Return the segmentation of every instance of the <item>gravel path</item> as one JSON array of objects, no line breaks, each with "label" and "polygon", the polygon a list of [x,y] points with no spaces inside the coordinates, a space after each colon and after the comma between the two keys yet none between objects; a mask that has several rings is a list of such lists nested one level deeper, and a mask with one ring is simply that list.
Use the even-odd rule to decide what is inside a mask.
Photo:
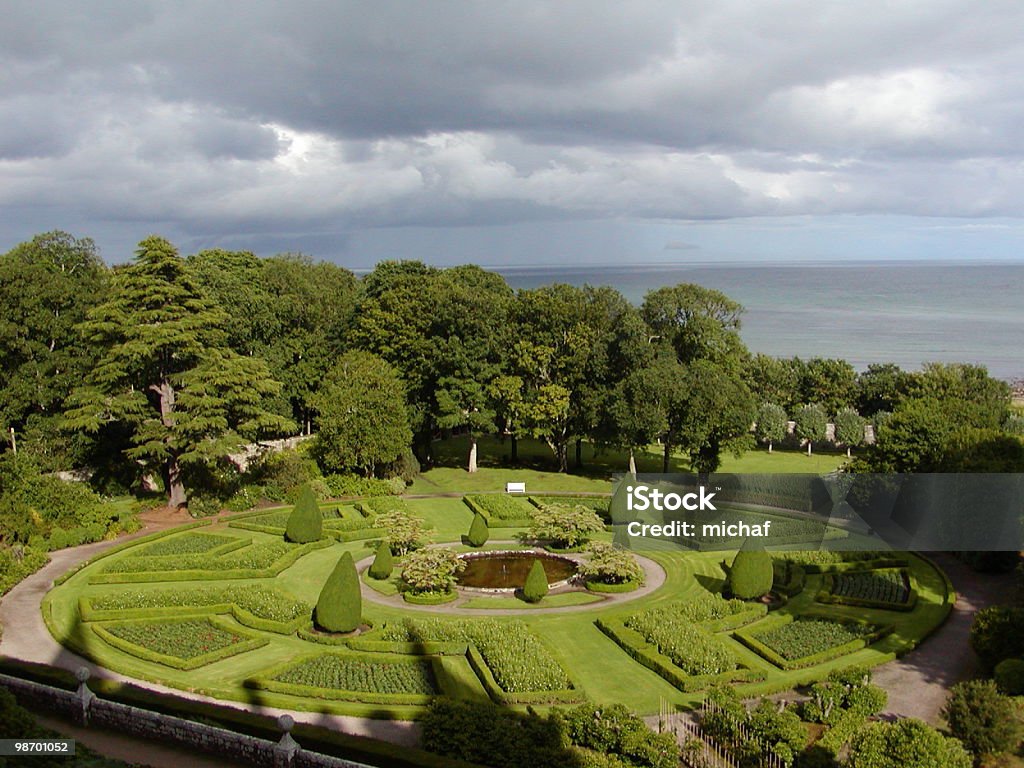
[{"label": "gravel path", "polygon": [[1016,587],[1015,574],[977,574],[958,559],[942,553],[929,555],[949,576],[957,592],[958,599],[946,623],[917,648],[899,659],[876,668],[872,680],[888,691],[889,701],[884,715],[917,718],[935,725],[943,724],[942,711],[951,685],[978,676],[981,672],[978,660],[969,644],[969,634],[974,615],[979,609],[1009,600]]}]

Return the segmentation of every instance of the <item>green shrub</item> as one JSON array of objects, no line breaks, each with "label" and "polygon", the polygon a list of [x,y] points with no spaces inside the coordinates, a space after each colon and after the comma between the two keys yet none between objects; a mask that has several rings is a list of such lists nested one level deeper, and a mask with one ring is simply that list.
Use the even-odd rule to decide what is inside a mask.
[{"label": "green shrub", "polygon": [[1024,659],[1005,659],[995,666],[994,675],[996,684],[1002,693],[1013,696],[1024,695]]},{"label": "green shrub", "polygon": [[351,553],[345,552],[328,578],[321,592],[315,610],[316,623],[322,628],[331,632],[351,632],[358,628],[361,622],[361,597],[359,580]]},{"label": "green shrub", "polygon": [[294,508],[288,518],[284,537],[289,541],[299,543],[306,543],[318,540],[323,536],[323,520],[315,493],[310,486],[306,485],[301,490]]},{"label": "green shrub", "polygon": [[986,670],[991,670],[1000,662],[1006,659],[1024,657],[1024,608],[1001,606],[993,606],[981,610],[976,615],[970,632],[970,642]]},{"label": "green shrub", "polygon": [[946,737],[921,721],[913,719],[905,719],[892,722],[873,723],[857,732],[851,742],[850,755],[846,764],[849,768],[956,768],[971,768],[973,761],[958,740]]},{"label": "green shrub", "polygon": [[1013,750],[1019,742],[1020,730],[1017,718],[1017,707],[1009,697],[1001,694],[992,680],[971,680],[953,686],[943,712],[949,726],[950,733],[961,741],[966,749],[977,756],[999,754]]},{"label": "green shrub", "polygon": [[467,540],[470,545],[476,547],[481,547],[486,543],[489,537],[489,531],[487,522],[483,515],[477,512],[474,516],[468,532]]},{"label": "green shrub", "polygon": [[522,498],[503,494],[475,494],[465,496],[464,501],[470,508],[485,515],[491,523],[497,526],[499,521],[510,521],[517,522],[529,520],[533,514],[534,508],[529,502]]},{"label": "green shrub", "polygon": [[0,595],[4,594],[19,582],[41,568],[49,562],[49,557],[43,552],[30,547],[24,547],[20,545],[0,548]]},{"label": "green shrub", "polygon": [[765,551],[740,550],[736,555],[728,573],[728,584],[731,591],[734,596],[741,599],[753,599],[761,597],[770,591],[772,587],[774,574],[771,556]]},{"label": "green shrub", "polygon": [[369,569],[369,576],[375,579],[382,580],[389,578],[392,572],[394,566],[393,557],[389,543],[382,540],[376,552],[375,557]]},{"label": "green shrub", "polygon": [[522,591],[523,599],[530,603],[534,603],[538,602],[546,596],[549,589],[546,575],[542,563],[537,559],[533,564],[528,574]]}]

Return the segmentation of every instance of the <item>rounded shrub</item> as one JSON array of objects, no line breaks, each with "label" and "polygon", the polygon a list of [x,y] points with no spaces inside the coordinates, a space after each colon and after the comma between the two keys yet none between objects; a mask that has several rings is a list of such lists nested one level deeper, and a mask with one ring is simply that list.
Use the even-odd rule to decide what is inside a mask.
[{"label": "rounded shrub", "polygon": [[474,515],[467,537],[467,542],[474,547],[481,547],[486,543],[489,537],[489,529],[486,520],[483,515],[478,512]]},{"label": "rounded shrub", "polygon": [[359,580],[351,553],[345,552],[325,583],[318,600],[315,610],[315,620],[317,625],[323,629],[332,632],[352,632],[361,625],[361,597]]},{"label": "rounded shrub", "polygon": [[370,577],[375,579],[382,580],[389,578],[394,567],[393,556],[388,541],[382,541],[378,548],[374,559],[368,571]]},{"label": "rounded shrub", "polygon": [[999,690],[1004,694],[1013,696],[1024,695],[1024,659],[1006,659],[996,665],[994,672],[994,679]]},{"label": "rounded shrub", "polygon": [[948,722],[950,733],[961,741],[967,750],[978,756],[999,754],[1013,750],[1018,743],[1020,731],[1016,721],[1017,708],[1013,700],[998,691],[995,683],[990,680],[971,680],[953,686],[943,712]]},{"label": "rounded shrub", "polygon": [[306,543],[319,540],[322,536],[322,516],[314,490],[309,485],[305,485],[299,493],[297,501],[287,521],[285,534],[285,538],[289,541],[297,543]]},{"label": "rounded shrub", "polygon": [[970,633],[970,643],[985,668],[990,670],[1003,660],[1024,657],[1024,608],[1004,606],[993,606],[983,609],[976,614]]},{"label": "rounded shrub", "polygon": [[773,583],[773,569],[772,560],[769,554],[763,551],[741,550],[736,556],[729,571],[728,584],[731,591],[734,596],[741,599],[753,599],[761,597],[770,591]]},{"label": "rounded shrub", "polygon": [[546,596],[549,588],[546,574],[542,564],[539,560],[536,560],[530,570],[527,577],[522,591],[523,599],[527,602],[534,603],[538,602]]}]

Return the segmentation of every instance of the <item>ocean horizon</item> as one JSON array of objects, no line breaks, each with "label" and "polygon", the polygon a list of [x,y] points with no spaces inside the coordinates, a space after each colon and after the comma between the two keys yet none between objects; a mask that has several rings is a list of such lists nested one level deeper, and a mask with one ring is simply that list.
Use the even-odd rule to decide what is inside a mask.
[{"label": "ocean horizon", "polygon": [[780,357],[830,357],[846,359],[860,371],[872,363],[892,362],[912,371],[926,362],[961,362],[985,365],[993,376],[1010,381],[1024,377],[1024,262],[894,261],[831,262],[795,261],[750,263],[743,262],[556,266],[514,266],[486,267],[502,275],[513,288],[533,288],[552,283],[606,285],[616,288],[629,300],[638,305],[649,290],[688,281],[721,291],[744,306],[741,334],[750,350]]}]

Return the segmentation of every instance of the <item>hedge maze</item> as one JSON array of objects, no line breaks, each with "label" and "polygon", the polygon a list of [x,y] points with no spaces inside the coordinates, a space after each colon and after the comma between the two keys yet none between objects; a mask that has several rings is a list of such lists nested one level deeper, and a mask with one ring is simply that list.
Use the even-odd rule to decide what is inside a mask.
[{"label": "hedge maze", "polygon": [[[728,683],[744,695],[757,695],[823,679],[847,666],[879,664],[910,648],[944,619],[953,594],[944,575],[921,557],[899,553],[772,552],[775,604],[724,598],[723,552],[649,552],[665,572],[664,586],[625,605],[602,600],[584,605],[567,592],[542,610],[522,608],[515,616],[489,615],[474,606],[427,609],[363,595],[362,625],[355,633],[330,633],[314,627],[313,610],[328,575],[346,552],[365,570],[382,539],[375,518],[397,510],[420,517],[433,540],[455,546],[477,512],[502,526],[525,523],[538,504],[575,503],[577,499],[479,494],[463,499],[415,500],[384,497],[348,504],[321,505],[322,538],[305,544],[288,543],[283,535],[290,510],[265,510],[236,516],[225,523],[199,523],[122,544],[63,575],[43,603],[43,617],[54,636],[73,650],[123,674],[225,699],[258,700],[269,706],[381,717],[417,718],[437,696],[517,707],[621,703],[645,715],[658,711],[663,701],[694,705],[716,684]],[[513,598],[490,598],[503,608],[516,607]],[[586,498],[588,507],[607,506],[607,498]]]}]

